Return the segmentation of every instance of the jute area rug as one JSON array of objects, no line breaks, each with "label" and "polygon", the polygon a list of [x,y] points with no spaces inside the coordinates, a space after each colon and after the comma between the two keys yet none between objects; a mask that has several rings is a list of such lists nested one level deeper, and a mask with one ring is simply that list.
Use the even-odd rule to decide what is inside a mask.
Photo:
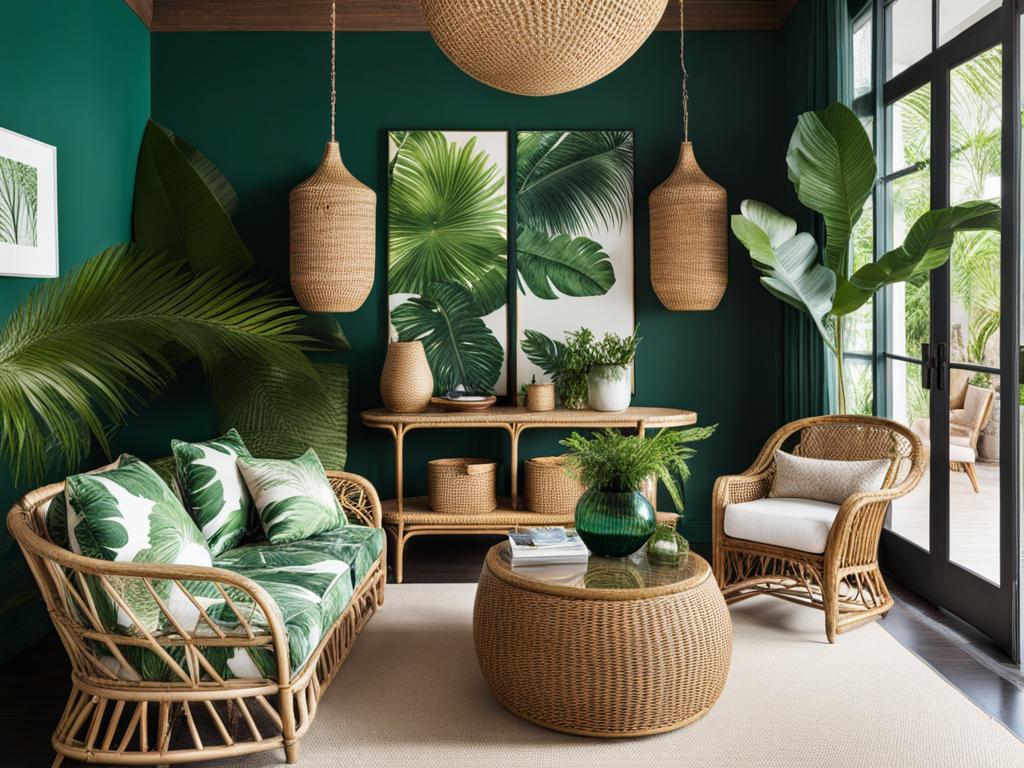
[{"label": "jute area rug", "polygon": [[[768,598],[755,598],[733,607],[734,653],[727,687],[715,708],[703,719],[678,731],[652,737],[608,741],[558,734],[517,719],[491,698],[475,661],[471,630],[474,584],[388,584],[385,605],[368,625],[321,704],[316,721],[302,742],[301,766],[305,768],[379,767],[533,768],[537,766],[641,768],[672,766],[787,768],[980,767],[1024,766],[1024,745],[877,625],[869,625],[844,635],[831,647],[825,639],[822,613]],[[259,768],[284,764],[282,753],[273,752],[217,763],[232,768]]]}]

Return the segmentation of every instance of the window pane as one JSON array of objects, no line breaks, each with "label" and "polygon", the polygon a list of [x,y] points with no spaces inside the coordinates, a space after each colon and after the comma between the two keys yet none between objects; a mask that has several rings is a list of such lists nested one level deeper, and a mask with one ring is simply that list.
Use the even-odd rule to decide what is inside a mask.
[{"label": "window pane", "polygon": [[931,131],[930,127],[931,107],[930,85],[926,85],[890,105],[891,143],[889,173],[927,163],[930,157]]},{"label": "window pane", "polygon": [[854,98],[859,97],[871,91],[872,87],[872,18],[869,13],[856,27],[853,34],[853,72]]},{"label": "window pane", "polygon": [[[857,310],[846,317],[844,332],[844,351],[871,354],[873,350],[873,298]],[[854,271],[874,260],[873,213],[873,200],[869,196],[861,217],[854,227],[851,240],[852,270]],[[868,385],[872,381],[868,376]]]},{"label": "window pane", "polygon": [[[921,366],[897,360],[888,360],[888,383],[891,418],[911,428],[916,432],[927,436],[930,398],[929,391],[921,388]],[[930,486],[927,474],[911,493],[893,502],[891,516],[887,523],[889,529],[925,550],[929,550],[929,490]]]},{"label": "window pane", "polygon": [[[930,86],[925,86],[891,105],[890,110],[891,137],[890,172],[908,168],[920,169],[889,181],[886,189],[890,204],[888,219],[891,241],[889,248],[900,246],[913,223],[930,208],[930,121],[931,101]],[[907,283],[898,283],[889,288],[892,307],[889,346],[891,352],[912,357],[921,357],[921,343],[928,342],[930,335],[930,287],[926,276]]]},{"label": "window pane", "polygon": [[949,533],[950,560],[996,584],[1000,583],[1000,515],[1000,444],[999,437],[1000,385],[998,376],[950,369],[949,496],[950,500]]},{"label": "window pane", "polygon": [[1002,0],[939,0],[939,44],[941,45],[953,38],[989,13],[1000,8]]},{"label": "window pane", "polygon": [[898,0],[888,8],[891,35],[889,49],[889,77],[895,76],[930,53],[932,49],[932,0]]},{"label": "window pane", "polygon": [[[957,67],[950,73],[950,156],[951,200],[953,204],[982,199],[998,202],[1001,194],[1001,175],[1002,65],[1001,48],[996,47]],[[958,233],[951,251],[951,273],[950,356],[952,361],[968,362],[999,368],[1000,289],[1000,234],[992,231]]]},{"label": "window pane", "polygon": [[846,395],[847,411],[852,414],[873,415],[874,393],[873,386],[872,367],[870,361],[860,358],[852,358],[846,357],[844,361],[844,381],[846,389]]}]

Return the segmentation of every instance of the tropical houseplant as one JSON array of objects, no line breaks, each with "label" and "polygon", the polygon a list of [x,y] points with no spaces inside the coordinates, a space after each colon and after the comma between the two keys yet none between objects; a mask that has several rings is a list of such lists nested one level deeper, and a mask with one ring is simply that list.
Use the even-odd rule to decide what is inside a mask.
[{"label": "tropical houseplant", "polygon": [[304,315],[295,305],[246,275],[252,259],[229,218],[238,201],[229,183],[205,157],[175,135],[151,122],[145,131],[136,179],[134,225],[136,242],[113,246],[59,279],[39,284],[0,329],[0,452],[16,481],[38,482],[57,459],[66,472],[79,469],[96,443],[109,457],[111,432],[168,385],[184,362],[196,358],[211,384],[222,422],[238,427],[250,448],[265,456],[295,455],[313,444],[330,468],[343,467],[347,381],[343,366],[312,363],[304,352],[348,347],[334,319]]},{"label": "tropical houseplant", "polygon": [[588,438],[576,433],[561,442],[569,451],[566,458],[566,470],[588,488],[576,505],[575,524],[581,537],[593,553],[608,557],[625,557],[638,550],[656,530],[655,510],[640,490],[653,476],[664,484],[680,516],[683,510],[682,484],[690,475],[686,461],[697,453],[688,443],[704,440],[713,434],[717,425],[677,430],[663,429],[653,436],[625,435],[610,429],[594,433]]},{"label": "tropical houseplant", "polygon": [[631,335],[624,337],[608,332],[592,349],[592,362],[587,375],[588,393],[588,402],[591,408],[600,411],[622,411],[630,406],[632,384],[631,369],[640,339],[636,327]]},{"label": "tropical houseplant", "polygon": [[852,270],[851,237],[877,181],[875,154],[866,131],[851,110],[838,102],[823,110],[801,114],[790,142],[787,157],[788,173],[801,203],[824,218],[825,240],[819,262],[819,247],[810,233],[797,233],[796,221],[762,202],[743,200],[740,214],[732,217],[732,231],[749,251],[754,267],[762,272],[761,283],[772,295],[809,314],[836,363],[837,408],[843,414],[847,408],[843,370],[845,318],[865,304],[882,287],[905,281],[916,286],[926,281],[931,270],[947,262],[955,236],[958,232],[999,229],[1000,206],[986,201],[965,202],[949,208],[924,212],[910,227],[903,243],[874,261]]}]

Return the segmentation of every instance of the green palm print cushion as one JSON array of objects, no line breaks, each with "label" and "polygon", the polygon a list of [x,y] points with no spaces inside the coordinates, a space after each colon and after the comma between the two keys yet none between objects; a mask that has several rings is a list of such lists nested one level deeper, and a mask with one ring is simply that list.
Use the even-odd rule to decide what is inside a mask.
[{"label": "green palm print cushion", "polygon": [[347,519],[328,481],[321,463],[313,449],[309,449],[305,454],[293,460],[238,458],[238,466],[251,494],[268,541],[274,544],[282,544],[300,540],[347,525]]},{"label": "green palm print cushion", "polygon": [[[148,465],[132,456],[121,456],[118,467],[96,474],[81,474],[68,477],[66,484],[66,531],[71,551],[85,556],[109,561],[163,563],[211,566],[212,554],[203,536],[169,487]],[[140,625],[147,630],[158,630],[165,623],[158,604],[140,579],[125,580],[122,596],[131,612],[116,604],[93,582],[90,588],[97,600],[97,607],[106,628],[133,631]],[[157,580],[153,586],[176,620],[186,628],[194,627],[199,617],[197,609],[177,586],[166,580]]]},{"label": "green palm print cushion", "polygon": [[237,466],[237,458],[251,456],[236,430],[232,429],[222,437],[196,444],[173,439],[171,445],[177,467],[177,473],[185,504],[209,545],[213,554],[217,555],[238,545],[250,529],[253,522],[253,507],[251,497]]}]

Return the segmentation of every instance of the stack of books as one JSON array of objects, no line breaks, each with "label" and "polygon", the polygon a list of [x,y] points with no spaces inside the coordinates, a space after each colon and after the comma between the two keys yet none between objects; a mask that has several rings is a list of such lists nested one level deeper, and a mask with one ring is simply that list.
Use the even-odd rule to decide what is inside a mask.
[{"label": "stack of books", "polygon": [[513,566],[545,564],[570,564],[587,563],[589,556],[589,551],[574,529],[567,530],[562,527],[536,527],[509,531],[509,547]]}]

